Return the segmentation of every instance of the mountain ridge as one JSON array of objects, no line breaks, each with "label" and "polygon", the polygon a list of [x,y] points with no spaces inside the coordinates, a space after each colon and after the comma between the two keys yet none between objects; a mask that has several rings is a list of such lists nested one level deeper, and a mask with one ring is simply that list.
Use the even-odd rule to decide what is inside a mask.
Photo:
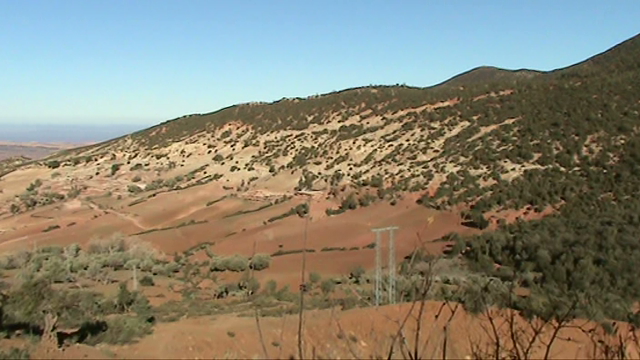
[{"label": "mountain ridge", "polygon": [[539,75],[545,74],[547,72],[529,69],[520,69],[512,70],[491,66],[484,65],[472,69],[454,76],[432,87],[443,86],[462,86],[479,83],[489,83],[503,80],[514,81],[520,78],[530,78]]},{"label": "mountain ridge", "polygon": [[[574,76],[596,66],[611,66],[612,71],[618,72],[624,70],[615,65],[630,66],[632,71],[636,54],[640,57],[640,35],[636,35],[602,52],[575,64],[549,71],[543,71],[528,69],[509,70],[490,66],[480,66],[454,76],[438,84],[426,87],[387,85],[372,85],[345,89],[324,94],[311,96],[304,98],[288,98],[266,103],[248,103],[232,105],[205,114],[191,114],[168,120],[148,128],[144,129],[110,140],[96,144],[95,146],[131,137],[142,136],[155,129],[165,126],[176,127],[175,122],[199,122],[200,126],[185,125],[186,128],[193,128],[189,131],[205,131],[208,126],[216,126],[217,120],[212,118],[232,111],[248,107],[275,106],[285,103],[298,102],[307,102],[321,99],[326,101],[335,97],[346,96],[368,91],[374,91],[395,90],[399,92],[425,92],[427,96],[439,97],[441,101],[446,101],[447,93],[451,99],[455,96],[455,88],[462,86],[489,86],[495,82],[508,84],[533,78],[544,80],[554,76]],[[614,64],[606,59],[616,57],[618,52],[626,52],[621,64]]]}]

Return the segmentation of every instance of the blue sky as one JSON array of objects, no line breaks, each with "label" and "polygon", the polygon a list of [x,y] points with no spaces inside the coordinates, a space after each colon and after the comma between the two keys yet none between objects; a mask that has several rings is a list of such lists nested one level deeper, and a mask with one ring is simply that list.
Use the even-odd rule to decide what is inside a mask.
[{"label": "blue sky", "polygon": [[466,1],[294,0],[223,1],[219,0],[94,0],[0,0],[0,123],[152,124],[186,114],[208,112],[233,104],[252,101],[273,101],[283,97],[306,96],[363,85],[404,83],[416,86],[429,86],[479,65],[547,70],[569,65],[601,52],[639,33],[640,1]]}]

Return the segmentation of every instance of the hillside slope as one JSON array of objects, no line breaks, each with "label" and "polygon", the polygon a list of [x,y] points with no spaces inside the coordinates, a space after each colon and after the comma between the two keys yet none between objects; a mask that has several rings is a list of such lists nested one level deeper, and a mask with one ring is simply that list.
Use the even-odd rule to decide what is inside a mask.
[{"label": "hillside slope", "polygon": [[[466,225],[483,229],[491,222],[501,224],[497,231],[459,240],[452,251],[465,255],[476,270],[507,279],[526,278],[530,288],[559,291],[567,297],[610,295],[604,300],[628,304],[640,298],[640,281],[635,275],[635,264],[640,263],[640,247],[636,235],[640,230],[640,137],[640,100],[637,86],[640,82],[640,35],[572,67],[532,76],[493,76],[488,84],[478,70],[457,78],[457,85],[416,88],[396,86],[362,87],[304,99],[285,99],[269,104],[256,103],[232,106],[212,113],[185,116],[108,142],[67,151],[21,168],[1,179],[6,190],[0,196],[4,212],[17,214],[80,196],[117,196],[119,206],[143,203],[162,192],[180,191],[212,182],[235,198],[262,191],[261,199],[285,199],[296,190],[313,189],[321,191],[330,201],[324,214],[333,215],[381,201],[394,204],[410,198],[435,211],[461,212]],[[503,224],[500,218],[514,219],[513,214],[537,217],[540,221]],[[163,211],[177,211],[183,199],[178,195],[162,204]],[[268,226],[266,219],[253,219],[248,229]],[[111,213],[113,217],[140,228],[129,216]],[[612,312],[618,308],[602,305],[602,310]],[[621,313],[607,315],[621,318]]]},{"label": "hillside slope", "polygon": [[[185,172],[207,165],[210,172],[221,174],[233,185],[254,178],[262,180],[292,172],[304,181],[303,170],[328,184],[340,177],[355,184],[380,176],[386,185],[401,191],[422,191],[439,188],[437,199],[448,198],[448,204],[474,201],[518,179],[555,176],[585,178],[576,170],[605,165],[631,145],[624,140],[631,139],[636,130],[639,107],[637,100],[638,58],[639,38],[635,37],[608,51],[573,67],[531,77],[526,76],[489,83],[470,81],[464,89],[442,86],[424,89],[392,86],[352,89],[307,99],[286,99],[270,104],[248,104],[234,106],[208,114],[186,116],[109,142],[74,150],[52,158],[108,171],[113,163],[142,164],[141,172],[152,168],[158,172],[184,164]],[[556,204],[560,199],[546,199],[543,195],[536,205]],[[502,207],[520,207],[524,202],[513,199]],[[495,204],[487,204],[485,211]]]}]

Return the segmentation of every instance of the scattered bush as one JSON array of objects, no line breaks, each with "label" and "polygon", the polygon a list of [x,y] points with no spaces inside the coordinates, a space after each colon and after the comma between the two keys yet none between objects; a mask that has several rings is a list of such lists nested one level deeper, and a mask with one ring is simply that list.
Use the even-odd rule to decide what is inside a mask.
[{"label": "scattered bush", "polygon": [[321,250],[321,252],[338,251],[345,251],[348,249],[345,247],[323,247]]},{"label": "scattered bush", "polygon": [[224,262],[225,266],[228,271],[237,272],[241,272],[247,270],[249,263],[248,259],[239,255],[234,255],[232,256],[224,259]]},{"label": "scattered bush", "polygon": [[85,341],[86,344],[94,346],[101,343],[120,345],[135,343],[141,338],[152,333],[153,322],[140,316],[122,315],[106,319],[106,331],[98,333],[97,335],[88,337]]},{"label": "scattered bush", "polygon": [[141,193],[143,190],[140,186],[132,184],[130,185],[128,185],[127,189],[129,193],[136,194]]},{"label": "scattered bush", "polygon": [[320,288],[322,292],[325,296],[330,294],[334,291],[335,287],[335,282],[331,279],[326,279],[320,284]]},{"label": "scattered bush", "polygon": [[251,259],[249,263],[249,267],[254,270],[259,271],[269,268],[269,267],[271,263],[271,256],[267,254],[255,254]]},{"label": "scattered bush", "polygon": [[120,164],[112,164],[111,169],[110,167],[110,172],[111,176],[113,176],[118,172],[122,165]]},{"label": "scattered bush", "polygon": [[141,286],[154,286],[155,284],[155,283],[152,276],[146,275],[142,277],[139,282]]},{"label": "scattered bush", "polygon": [[[287,250],[283,250],[281,249],[275,252],[271,255],[272,257],[279,256],[294,254],[301,253],[305,251],[303,249]],[[315,249],[306,249],[306,252],[311,253],[315,252]]]},{"label": "scattered bush", "polygon": [[51,225],[46,228],[43,230],[41,231],[47,233],[48,232],[58,229],[60,229],[60,226],[56,224],[57,225]]},{"label": "scattered bush", "polygon": [[321,278],[321,275],[315,272],[311,272],[309,275],[309,280],[312,284],[316,284],[316,283],[320,282]]}]

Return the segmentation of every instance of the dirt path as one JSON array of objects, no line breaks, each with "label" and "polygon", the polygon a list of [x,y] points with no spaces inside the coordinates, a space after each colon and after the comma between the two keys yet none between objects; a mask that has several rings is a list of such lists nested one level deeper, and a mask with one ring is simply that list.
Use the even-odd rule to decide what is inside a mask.
[{"label": "dirt path", "polygon": [[187,217],[205,208],[205,206],[200,206],[196,207],[193,207],[184,212],[180,213],[176,216],[168,220],[164,221],[155,227],[160,228],[164,227],[169,224],[176,221]]},{"label": "dirt path", "polygon": [[120,212],[114,209],[109,208],[105,209],[101,208],[96,204],[90,201],[87,202],[90,208],[96,211],[103,211],[107,213],[113,214],[130,222],[142,230],[148,230],[152,228],[143,224],[137,219],[132,215]]},{"label": "dirt path", "polygon": [[0,247],[25,240],[29,237],[27,236],[20,236],[22,237],[11,239],[10,239],[1,243],[0,242]]}]

